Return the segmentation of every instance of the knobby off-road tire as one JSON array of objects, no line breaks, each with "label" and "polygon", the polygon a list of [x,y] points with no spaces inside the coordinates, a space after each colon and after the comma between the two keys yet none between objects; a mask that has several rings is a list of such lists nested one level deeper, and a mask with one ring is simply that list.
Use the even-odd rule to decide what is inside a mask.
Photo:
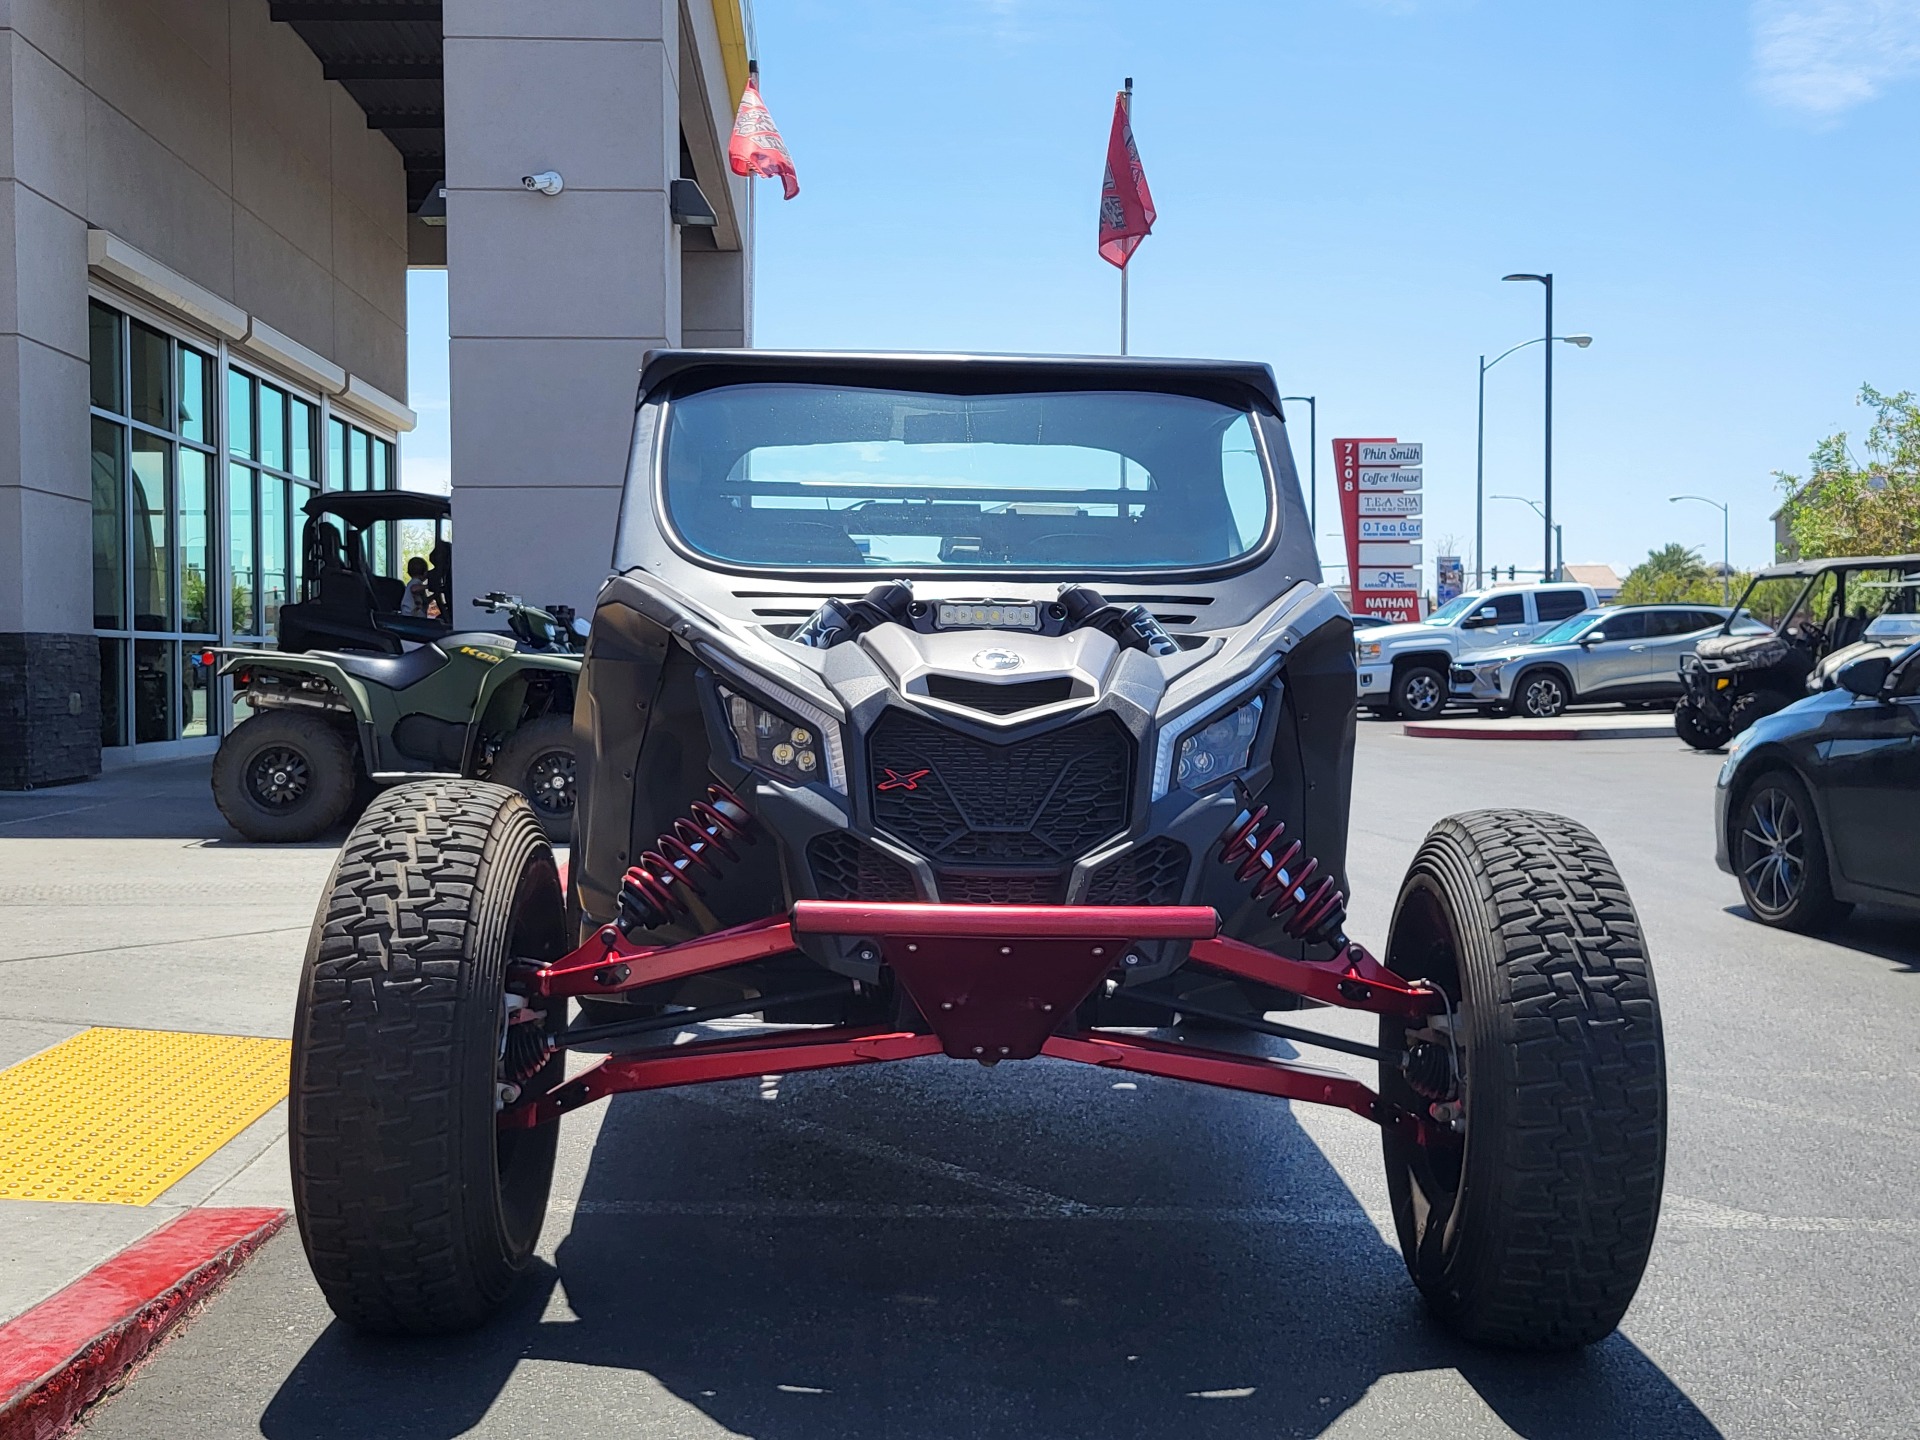
[{"label": "knobby off-road tire", "polygon": [[352,746],[335,724],[317,714],[269,709],[244,720],[225,737],[215,757],[212,772],[213,796],[223,816],[243,837],[257,842],[288,843],[314,839],[344,818],[355,803],[361,769]]},{"label": "knobby off-road tire", "polygon": [[[558,1127],[500,1131],[495,1114],[507,1013],[504,985],[509,958],[552,959],[565,952],[564,912],[553,854],[523,796],[492,783],[452,780],[410,784],[382,793],[352,829],[324,894],[310,938],[294,1027],[290,1126],[295,1210],[310,1266],[331,1308],[344,1322],[367,1332],[439,1333],[474,1327],[498,1308],[527,1262],[543,1223]],[[537,1093],[558,1082],[562,1061],[557,1054],[525,1087]],[[549,1006],[548,1033],[564,1024],[564,1004]]]},{"label": "knobby off-road tire", "polygon": [[493,782],[517,790],[528,799],[548,839],[555,844],[569,843],[575,807],[573,731],[570,715],[545,715],[534,719],[513,733],[498,749],[489,777]]},{"label": "knobby off-road tire", "polygon": [[[1605,849],[1585,827],[1559,816],[1530,811],[1482,811],[1446,818],[1433,827],[1413,862],[1397,901],[1387,960],[1399,974],[1432,978],[1455,1002],[1465,1129],[1456,1142],[1421,1146],[1391,1127],[1383,1132],[1390,1194],[1401,1248],[1414,1281],[1444,1324],[1472,1341],[1513,1349],[1561,1350],[1597,1341],[1614,1330],[1635,1294],[1653,1241],[1661,1201],[1666,1141],[1666,1092],[1662,1032],[1653,978],[1634,908]],[[1397,1068],[1382,1067],[1382,1096],[1418,1114],[1427,1108]],[[1402,1048],[1405,1023],[1384,1018],[1382,1047]]]},{"label": "knobby off-road tire", "polygon": [[1733,730],[1727,723],[1703,712],[1689,700],[1684,699],[1675,706],[1674,719],[1676,734],[1685,743],[1696,750],[1709,751],[1723,747],[1732,736]]}]

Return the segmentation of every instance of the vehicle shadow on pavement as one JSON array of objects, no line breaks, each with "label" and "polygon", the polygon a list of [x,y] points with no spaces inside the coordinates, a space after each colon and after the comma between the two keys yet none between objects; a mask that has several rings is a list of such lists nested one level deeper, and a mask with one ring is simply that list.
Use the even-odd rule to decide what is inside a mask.
[{"label": "vehicle shadow on pavement", "polygon": [[730,1433],[779,1440],[920,1437],[1314,1436],[1348,1417],[1340,1433],[1508,1433],[1533,1437],[1714,1436],[1720,1433],[1645,1353],[1620,1334],[1575,1357],[1507,1357],[1472,1350],[1429,1322],[1396,1251],[1284,1105],[1265,1099],[1038,1063],[987,1070],[935,1062],[778,1079],[771,1102],[750,1083],[619,1098],[601,1130],[556,1270],[544,1269],[509,1314],[473,1337],[428,1343],[365,1342],[335,1324],[305,1353],[260,1421],[268,1440],[348,1435],[336,1418],[381,1414],[385,1435],[561,1433],[578,1419],[610,1433]]},{"label": "vehicle shadow on pavement", "polygon": [[[1876,905],[1861,905],[1840,922],[1814,934],[1812,939],[1889,961],[1908,973],[1920,974],[1920,944],[1912,912]],[[1724,906],[1724,913],[1757,926],[1763,924],[1745,904]]]}]

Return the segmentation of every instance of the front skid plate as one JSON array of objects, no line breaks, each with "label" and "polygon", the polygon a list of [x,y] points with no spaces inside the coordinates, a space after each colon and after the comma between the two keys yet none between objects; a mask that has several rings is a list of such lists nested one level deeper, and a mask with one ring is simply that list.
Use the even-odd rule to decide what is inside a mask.
[{"label": "front skid plate", "polygon": [[1194,963],[1341,1007],[1412,1016],[1437,1012],[1446,1006],[1440,993],[1401,979],[1354,945],[1329,962],[1299,962],[1217,935],[1218,916],[1206,907],[989,906],[799,902],[791,918],[777,916],[665,948],[634,947],[610,927],[567,957],[518,978],[528,992],[547,997],[616,992],[790,952],[795,932],[870,938],[936,1033],[841,1027],[690,1043],[659,1051],[613,1056],[548,1093],[502,1112],[502,1127],[532,1127],[614,1093],[944,1054],[985,1061],[1049,1057],[1341,1107],[1428,1139],[1429,1122],[1383,1103],[1371,1089],[1341,1072],[1101,1031],[1053,1033],[1123,957],[1130,942],[1154,939],[1190,941]]}]

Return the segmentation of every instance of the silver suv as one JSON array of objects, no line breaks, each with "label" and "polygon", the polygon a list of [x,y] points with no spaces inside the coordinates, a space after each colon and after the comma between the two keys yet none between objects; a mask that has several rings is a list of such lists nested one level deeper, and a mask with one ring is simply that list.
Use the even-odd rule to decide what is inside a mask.
[{"label": "silver suv", "polygon": [[1699,605],[1647,605],[1589,609],[1560,623],[1528,643],[1479,653],[1456,663],[1450,675],[1451,698],[1457,703],[1509,708],[1516,714],[1538,718],[1557,716],[1573,703],[1672,701],[1681,695],[1679,660],[1726,621],[1728,608]]}]

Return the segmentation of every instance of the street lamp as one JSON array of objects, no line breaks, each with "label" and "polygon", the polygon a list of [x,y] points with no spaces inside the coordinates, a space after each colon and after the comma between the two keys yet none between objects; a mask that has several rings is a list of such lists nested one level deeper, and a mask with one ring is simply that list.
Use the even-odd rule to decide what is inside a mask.
[{"label": "street lamp", "polygon": [[1310,530],[1317,531],[1317,399],[1312,396],[1281,396],[1283,402],[1303,401],[1310,406],[1310,460],[1309,507]]},{"label": "street lamp", "polygon": [[1707,504],[1721,510],[1723,517],[1723,605],[1730,605],[1730,530],[1729,505],[1696,495],[1677,495],[1669,497],[1670,504],[1689,500]]},{"label": "street lamp", "polygon": [[[1553,551],[1547,557],[1548,564],[1554,567],[1550,572],[1544,567],[1542,574],[1543,581],[1561,578],[1564,568],[1563,526],[1547,520],[1554,549],[1559,557],[1556,565]],[[1540,503],[1527,497],[1508,495],[1494,495],[1492,499],[1516,501],[1528,505],[1545,519],[1545,513]]]},{"label": "street lamp", "polygon": [[[1484,410],[1485,374],[1495,365],[1517,351],[1545,341],[1548,337],[1543,336],[1531,339],[1511,347],[1489,362],[1483,354],[1480,358],[1479,381],[1478,430],[1476,474],[1476,525],[1475,540],[1476,560],[1475,581],[1476,589],[1482,584],[1483,555],[1484,457]],[[1551,338],[1585,349],[1593,343],[1593,338],[1585,333]]]},{"label": "street lamp", "polygon": [[[1543,543],[1546,552],[1543,561],[1543,569],[1552,564],[1552,409],[1553,379],[1552,351],[1549,345],[1545,352],[1543,512]],[[1501,277],[1508,282],[1535,282],[1543,284],[1545,299],[1545,320],[1542,339],[1551,339],[1553,332],[1553,277],[1551,273],[1540,274],[1516,273]]]}]

